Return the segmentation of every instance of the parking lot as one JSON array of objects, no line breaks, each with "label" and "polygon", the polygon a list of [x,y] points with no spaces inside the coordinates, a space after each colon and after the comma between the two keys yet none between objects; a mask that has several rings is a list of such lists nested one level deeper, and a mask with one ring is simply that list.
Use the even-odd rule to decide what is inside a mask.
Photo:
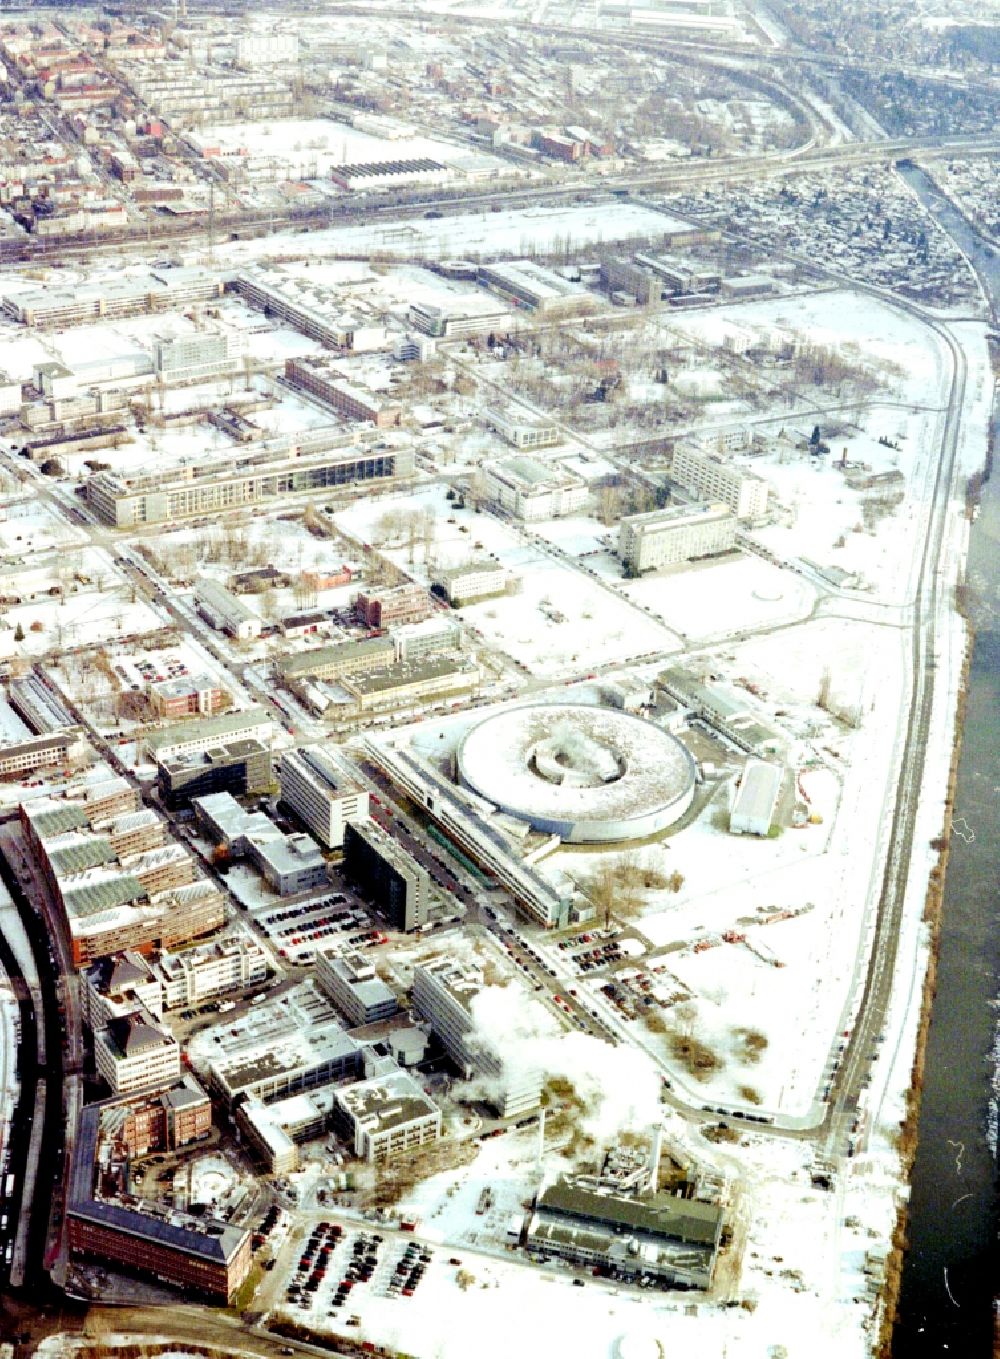
[{"label": "parking lot", "polygon": [[433,1258],[433,1251],[424,1244],[392,1237],[387,1239],[375,1231],[346,1229],[338,1223],[324,1220],[314,1225],[290,1271],[279,1306],[294,1319],[319,1328],[338,1324],[359,1325],[359,1320],[351,1309],[370,1297],[406,1301],[416,1293]]},{"label": "parking lot", "polygon": [[316,951],[340,953],[387,943],[387,935],[372,926],[368,913],[342,893],[331,893],[320,898],[289,905],[272,907],[254,914],[255,921],[264,931],[280,956],[291,963],[306,964],[313,961]]}]

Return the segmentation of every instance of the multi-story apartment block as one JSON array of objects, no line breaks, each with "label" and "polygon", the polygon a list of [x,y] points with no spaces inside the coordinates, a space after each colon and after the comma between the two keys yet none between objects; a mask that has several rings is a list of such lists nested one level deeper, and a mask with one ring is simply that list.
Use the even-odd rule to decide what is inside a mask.
[{"label": "multi-story apartment block", "polygon": [[673,457],[672,474],[675,481],[703,500],[725,504],[739,520],[753,520],[761,518],[766,513],[768,500],[768,484],[762,478],[716,455],[682,445],[676,449]]},{"label": "multi-story apartment block", "polygon": [[737,519],[725,504],[713,503],[671,507],[621,519],[619,530],[619,554],[626,567],[634,574],[732,550],[735,545]]},{"label": "multi-story apartment block", "polygon": [[343,845],[346,822],[367,820],[369,808],[369,794],[332,754],[315,746],[283,754],[279,772],[281,799],[326,848],[338,848]]}]

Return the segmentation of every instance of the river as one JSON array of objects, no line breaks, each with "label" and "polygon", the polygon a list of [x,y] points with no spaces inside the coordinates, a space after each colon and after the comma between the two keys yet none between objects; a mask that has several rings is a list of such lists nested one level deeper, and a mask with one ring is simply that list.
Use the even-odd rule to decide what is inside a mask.
[{"label": "river", "polygon": [[[909,1217],[910,1248],[904,1268],[899,1314],[893,1344],[894,1359],[947,1355],[975,1359],[992,1355],[992,1299],[1000,1289],[997,1266],[996,1087],[997,998],[1000,975],[1000,895],[997,888],[997,847],[1000,842],[1000,510],[1000,477],[994,477],[983,488],[980,516],[972,529],[968,576],[975,633],[949,862],[943,902],[937,989],[929,1035]],[[996,312],[1000,307],[1000,262],[919,169],[905,169],[904,177],[976,266]]]}]

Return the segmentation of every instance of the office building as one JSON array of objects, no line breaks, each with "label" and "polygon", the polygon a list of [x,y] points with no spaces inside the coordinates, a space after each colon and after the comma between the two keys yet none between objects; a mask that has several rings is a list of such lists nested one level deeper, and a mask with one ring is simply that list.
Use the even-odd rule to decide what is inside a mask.
[{"label": "office building", "polygon": [[270,961],[262,946],[253,936],[241,933],[195,946],[178,953],[163,952],[153,963],[152,972],[160,988],[163,1009],[177,1009],[198,1005],[207,999],[233,991],[241,992],[264,981],[271,973]]},{"label": "office building", "polygon": [[635,574],[729,551],[735,547],[737,519],[726,505],[713,503],[672,507],[622,518],[619,529],[619,554],[627,569]]},{"label": "office building", "polygon": [[352,1027],[359,1027],[381,1021],[393,1016],[399,1008],[395,994],[377,975],[374,965],[366,960],[363,954],[355,952],[339,955],[332,953],[319,952],[316,957],[316,981]]},{"label": "office building", "polygon": [[474,692],[479,686],[481,674],[475,663],[454,660],[447,657],[435,657],[411,663],[401,663],[380,672],[351,675],[342,678],[339,687],[354,701],[350,716],[393,711],[411,705],[421,706],[448,696]]},{"label": "office building", "polygon": [[167,522],[206,515],[260,503],[278,496],[336,489],[412,475],[415,466],[413,449],[374,449],[370,452],[361,451],[347,438],[344,447],[309,453],[306,435],[299,438],[307,447],[299,453],[282,446],[264,450],[227,467],[213,461],[197,466],[186,464],[157,474],[141,473],[130,475],[109,471],[95,472],[86,482],[86,499],[104,523],[117,527]]},{"label": "office building", "polygon": [[487,1036],[478,1030],[473,1014],[473,1001],[484,985],[478,974],[452,958],[441,957],[413,968],[413,1002],[416,1009],[431,1025],[434,1032],[465,1079],[482,1078],[491,1088],[490,1099],[502,1118],[517,1117],[538,1108],[541,1097],[541,1078],[537,1072],[507,1067],[502,1058],[502,1037]]},{"label": "office building", "polygon": [[114,1100],[83,1107],[73,1147],[66,1203],[67,1242],[72,1257],[92,1259],[178,1287],[187,1292],[226,1304],[238,1291],[252,1267],[251,1233],[208,1216],[195,1217],[133,1194],[129,1154],[119,1139],[126,1101]]},{"label": "office building", "polygon": [[84,969],[81,975],[80,999],[83,1022],[95,1033],[106,1026],[114,1018],[124,1017],[144,1008],[157,1018],[162,1016],[163,1002],[161,986],[148,961],[134,949],[98,958]]},{"label": "office building", "polygon": [[335,1092],[334,1124],[350,1144],[355,1156],[368,1162],[384,1164],[416,1148],[436,1141],[441,1137],[442,1121],[441,1111],[412,1076],[399,1069],[355,1084]]},{"label": "office building", "polygon": [[235,336],[225,332],[197,332],[174,337],[156,339],[153,344],[153,362],[155,375],[166,384],[201,381],[236,372],[240,361],[240,347]]},{"label": "office building", "polygon": [[20,806],[19,813],[26,842],[58,908],[66,920],[77,967],[109,954],[132,948],[142,954],[187,943],[222,926],[224,916],[222,894],[206,879],[195,880],[194,862],[181,845],[173,841],[133,853],[137,844],[165,838],[165,828],[151,813],[121,811],[139,800],[122,779],[91,786],[83,796],[59,799],[41,798]]},{"label": "office building", "polygon": [[379,670],[392,663],[395,658],[395,646],[389,637],[378,637],[335,644],[298,652],[282,658],[277,665],[280,676],[286,681],[309,677],[320,679],[335,679],[351,674]]},{"label": "office building", "polygon": [[109,1101],[104,1125],[131,1160],[139,1159],[156,1152],[173,1151],[206,1138],[212,1127],[211,1102],[192,1075],[188,1072],[179,1081],[156,1093],[130,1096],[119,1102]]},{"label": "office building", "polygon": [[568,924],[572,900],[572,888],[561,889],[520,857],[509,840],[476,805],[428,762],[415,757],[411,751],[368,739],[365,748],[370,759],[434,821],[445,835],[487,873],[505,886],[518,904],[537,923],[549,928]]},{"label": "office building", "polygon": [[420,586],[412,582],[389,589],[373,592],[359,593],[354,602],[355,616],[369,628],[384,629],[396,624],[408,624],[422,621],[429,616],[432,606],[428,593]]},{"label": "office building", "polygon": [[260,794],[269,791],[273,784],[272,753],[259,739],[237,738],[200,751],[191,751],[157,761],[157,784],[160,797],[167,809],[175,810],[189,804],[193,798],[226,791],[236,796]]},{"label": "office building", "polygon": [[444,294],[432,301],[415,301],[410,304],[408,315],[410,323],[419,331],[428,336],[440,338],[461,338],[474,335],[486,335],[492,332],[508,333],[514,320],[510,309],[495,298],[484,294],[471,294],[450,296]]},{"label": "office building", "polygon": [[527,259],[507,262],[481,265],[479,269],[479,282],[515,307],[526,308],[546,319],[588,314],[596,310],[597,299],[578,283],[573,283],[554,271]]},{"label": "office building", "polygon": [[306,834],[286,835],[263,813],[245,811],[231,794],[223,792],[192,800],[192,805],[200,822],[219,845],[234,859],[248,858],[263,876],[270,886],[282,896],[295,895],[327,884],[329,880],[326,861],[313,839]]},{"label": "office building", "polygon": [[300,1169],[298,1144],[321,1137],[328,1129],[334,1100],[333,1091],[322,1089],[308,1093],[298,1093],[268,1104],[255,1097],[244,1099],[236,1107],[236,1124],[269,1173],[273,1175],[286,1175]]},{"label": "office building", "polygon": [[363,1049],[333,1019],[315,1023],[305,1030],[295,1021],[274,1024],[258,1033],[240,1033],[236,1039],[224,1040],[207,1064],[209,1082],[231,1108],[241,1097],[254,1098],[268,1104],[301,1092],[308,1092],[361,1073],[363,1069]]},{"label": "office building", "polygon": [[215,679],[202,672],[147,682],[146,691],[151,704],[158,716],[165,718],[178,718],[198,714],[213,715],[223,703],[223,691]]},{"label": "office building", "polygon": [[703,500],[725,504],[739,520],[755,520],[766,515],[768,499],[768,484],[761,478],[714,454],[706,453],[692,447],[681,445],[674,452],[671,475],[677,483]]},{"label": "office building", "polygon": [[106,1026],[94,1033],[94,1051],[97,1073],[115,1094],[128,1094],[138,1090],[161,1087],[180,1077],[180,1049],[175,1039],[158,1025],[150,1011],[140,1009],[129,1015],[112,1018]]},{"label": "office building", "polygon": [[500,563],[492,559],[473,561],[457,566],[436,568],[432,574],[432,586],[446,599],[457,607],[506,593],[508,580],[507,573]]},{"label": "office building", "polygon": [[430,876],[382,827],[371,821],[348,823],[344,838],[344,869],[370,902],[382,911],[394,928],[408,933],[427,922],[430,903]]},{"label": "office building", "polygon": [[580,477],[557,465],[546,464],[527,456],[519,456],[483,468],[482,483],[484,496],[490,502],[523,522],[534,522],[577,513],[586,505],[589,493],[586,483]]},{"label": "office building", "polygon": [[484,418],[487,424],[498,433],[509,443],[520,450],[526,450],[556,445],[561,442],[562,437],[558,428],[554,423],[528,418],[524,412],[516,408],[504,411],[491,409],[484,412]]},{"label": "office building", "polygon": [[0,746],[0,776],[21,775],[36,769],[73,763],[83,758],[91,750],[81,729],[75,726],[52,734],[32,737]]},{"label": "office building", "polygon": [[234,740],[252,740],[269,745],[273,730],[272,720],[264,708],[251,707],[212,716],[174,724],[148,732],[144,736],[145,751],[158,763],[173,760],[178,757],[204,752]]},{"label": "office building", "polygon": [[282,803],[289,807],[325,848],[339,848],[343,843],[347,820],[360,821],[367,819],[369,810],[369,793],[349,773],[332,752],[315,746],[282,754],[279,771]]},{"label": "office building", "polygon": [[370,422],[380,429],[397,427],[401,424],[403,411],[397,402],[388,400],[380,393],[351,380],[343,365],[339,366],[330,356],[310,355],[297,358],[288,358],[285,363],[285,378],[293,386],[317,397],[346,419]]}]

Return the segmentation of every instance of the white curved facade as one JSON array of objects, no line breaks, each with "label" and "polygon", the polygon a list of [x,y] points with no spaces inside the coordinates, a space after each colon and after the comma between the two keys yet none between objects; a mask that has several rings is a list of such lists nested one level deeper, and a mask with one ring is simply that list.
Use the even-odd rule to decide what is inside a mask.
[{"label": "white curved facade", "polygon": [[675,737],[646,721],[616,710],[568,704],[535,704],[506,710],[485,719],[466,734],[456,754],[459,782],[505,812],[529,823],[537,831],[555,834],[568,843],[605,843],[644,838],[671,826],[690,807],[695,787],[695,764],[689,752]]}]

